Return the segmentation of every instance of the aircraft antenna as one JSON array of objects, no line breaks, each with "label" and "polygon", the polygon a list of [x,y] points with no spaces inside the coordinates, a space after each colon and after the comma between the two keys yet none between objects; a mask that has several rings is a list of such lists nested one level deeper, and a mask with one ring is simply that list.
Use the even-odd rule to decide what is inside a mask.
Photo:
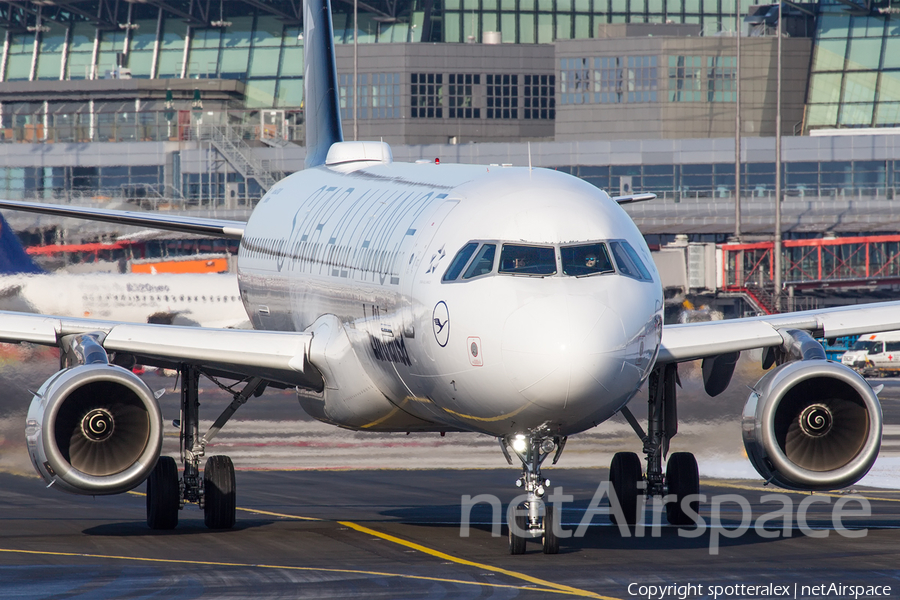
[{"label": "aircraft antenna", "polygon": [[532,162],[531,147],[530,142],[531,141],[527,142],[528,158],[528,163],[530,173],[532,170]]}]

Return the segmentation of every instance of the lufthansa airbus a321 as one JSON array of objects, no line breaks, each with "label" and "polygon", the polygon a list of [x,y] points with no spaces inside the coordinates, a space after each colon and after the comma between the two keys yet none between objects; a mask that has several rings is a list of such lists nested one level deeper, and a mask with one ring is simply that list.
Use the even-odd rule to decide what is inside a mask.
[{"label": "lufthansa airbus a321", "polygon": [[[675,431],[677,363],[702,358],[706,392],[715,396],[727,387],[740,351],[764,347],[764,366],[773,368],[753,387],[743,414],[743,437],[750,461],[766,481],[794,490],[837,489],[854,483],[866,474],[878,455],[882,428],[881,407],[870,385],[850,368],[828,361],[816,338],[900,329],[900,303],[889,303],[698,324],[664,326],[662,287],[644,238],[619,204],[653,196],[612,197],[575,177],[540,168],[393,162],[387,143],[342,141],[329,2],[307,0],[304,19],[307,144],[306,168],[276,184],[258,204],[248,223],[3,201],[1,207],[240,239],[238,273],[240,294],[254,331],[134,324],[0,312],[0,339],[59,346],[64,366],[37,391],[27,417],[26,436],[35,469],[56,489],[91,495],[123,493],[148,480],[147,518],[150,528],[173,529],[186,502],[200,505],[210,528],[230,528],[235,522],[234,469],[228,456],[205,456],[206,446],[239,406],[267,387],[296,388],[303,410],[322,421],[353,430],[424,432],[469,431],[495,437],[508,460],[519,459],[527,500],[509,535],[510,552],[523,553],[527,538],[541,538],[546,554],[559,551],[553,507],[542,501],[549,485],[540,472],[545,459],[559,460],[568,437],[594,427],[621,411],[644,441],[644,461],[632,452],[616,454],[609,477],[626,521],[637,522],[640,495],[672,497],[666,508],[670,523],[690,524],[699,488],[697,463],[691,453],[667,453]],[[182,388],[182,471],[171,457],[161,457],[162,419],[155,395],[125,367],[137,363],[179,369]],[[208,432],[200,433],[197,387],[200,375],[234,381],[234,400]],[[649,396],[646,432],[627,406],[646,382]]]}]

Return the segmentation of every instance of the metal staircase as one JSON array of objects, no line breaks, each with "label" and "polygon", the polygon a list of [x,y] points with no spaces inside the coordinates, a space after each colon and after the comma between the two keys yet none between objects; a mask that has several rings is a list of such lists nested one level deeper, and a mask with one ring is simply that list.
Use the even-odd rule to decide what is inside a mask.
[{"label": "metal staircase", "polygon": [[246,179],[255,179],[264,191],[268,192],[278,181],[268,167],[268,161],[258,160],[254,157],[252,149],[243,139],[240,134],[228,125],[204,125],[199,128],[199,139],[211,142],[233,167],[238,172]]}]

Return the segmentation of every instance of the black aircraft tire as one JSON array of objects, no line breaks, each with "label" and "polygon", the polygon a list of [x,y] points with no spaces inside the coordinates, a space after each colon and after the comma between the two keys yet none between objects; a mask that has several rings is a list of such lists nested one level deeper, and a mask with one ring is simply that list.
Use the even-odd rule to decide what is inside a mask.
[{"label": "black aircraft tire", "polygon": [[207,460],[204,472],[204,514],[206,526],[210,529],[229,529],[234,526],[236,519],[235,478],[233,464],[229,456],[212,456]]},{"label": "black aircraft tire", "polygon": [[147,492],[146,499],[147,525],[153,530],[172,530],[178,525],[178,514],[180,506],[180,491],[177,465],[173,458],[166,456],[161,456],[147,479]]},{"label": "black aircraft tire", "polygon": [[[681,526],[694,524],[694,519],[685,512],[682,502],[685,497],[699,494],[699,475],[697,462],[693,454],[685,452],[671,454],[667,462],[666,473],[666,479],[669,495],[674,495],[677,502],[670,502],[666,504],[667,519],[671,525]],[[690,509],[696,514],[699,509],[699,498],[689,502]]]},{"label": "black aircraft tire", "polygon": [[[612,460],[610,468],[610,484],[619,502],[627,525],[633,525],[638,522],[639,502],[640,491],[637,486],[642,480],[642,472],[640,459],[635,452],[621,452],[615,454]],[[610,517],[613,523],[618,524],[615,514],[611,513]]]},{"label": "black aircraft tire", "polygon": [[545,514],[543,520],[543,524],[544,532],[542,540],[543,554],[559,554],[559,539],[555,532],[554,527],[558,522],[559,517],[554,510],[553,506],[549,504],[545,506]]},{"label": "black aircraft tire", "polygon": [[[509,527],[509,551],[511,555],[519,555],[525,553],[526,538],[514,533],[513,527]],[[517,514],[514,518],[515,520],[515,524],[520,531],[526,531],[526,516]]]}]

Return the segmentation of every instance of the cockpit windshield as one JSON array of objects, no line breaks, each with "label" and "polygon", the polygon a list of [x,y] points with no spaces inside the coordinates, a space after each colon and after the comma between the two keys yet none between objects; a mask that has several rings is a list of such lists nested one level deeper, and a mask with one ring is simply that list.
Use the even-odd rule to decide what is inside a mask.
[{"label": "cockpit windshield", "polygon": [[478,242],[469,242],[457,253],[444,275],[442,279],[444,281],[452,281],[456,279],[462,271],[465,266],[478,246]]},{"label": "cockpit windshield", "polygon": [[625,241],[612,241],[610,245],[617,266],[620,273],[638,280],[645,281],[652,281],[652,277],[649,271],[631,245]]},{"label": "cockpit windshield", "polygon": [[605,244],[599,243],[561,247],[562,268],[564,274],[577,277],[602,273],[608,273],[616,271],[613,267]]},{"label": "cockpit windshield", "polygon": [[519,243],[506,243],[495,240],[473,240],[466,243],[455,255],[442,278],[442,282],[459,282],[487,277],[493,274],[538,277],[558,276],[581,277],[602,274],[618,274],[641,281],[652,282],[653,276],[638,252],[625,240],[598,241],[577,243],[562,246],[550,245],[530,245]]},{"label": "cockpit windshield", "polygon": [[481,248],[462,278],[469,279],[491,273],[493,269],[493,265],[495,254],[496,244],[484,244]]},{"label": "cockpit windshield", "polygon": [[499,273],[506,274],[537,276],[553,275],[557,272],[556,263],[556,255],[554,247],[517,245],[509,244],[504,244],[501,253]]}]

